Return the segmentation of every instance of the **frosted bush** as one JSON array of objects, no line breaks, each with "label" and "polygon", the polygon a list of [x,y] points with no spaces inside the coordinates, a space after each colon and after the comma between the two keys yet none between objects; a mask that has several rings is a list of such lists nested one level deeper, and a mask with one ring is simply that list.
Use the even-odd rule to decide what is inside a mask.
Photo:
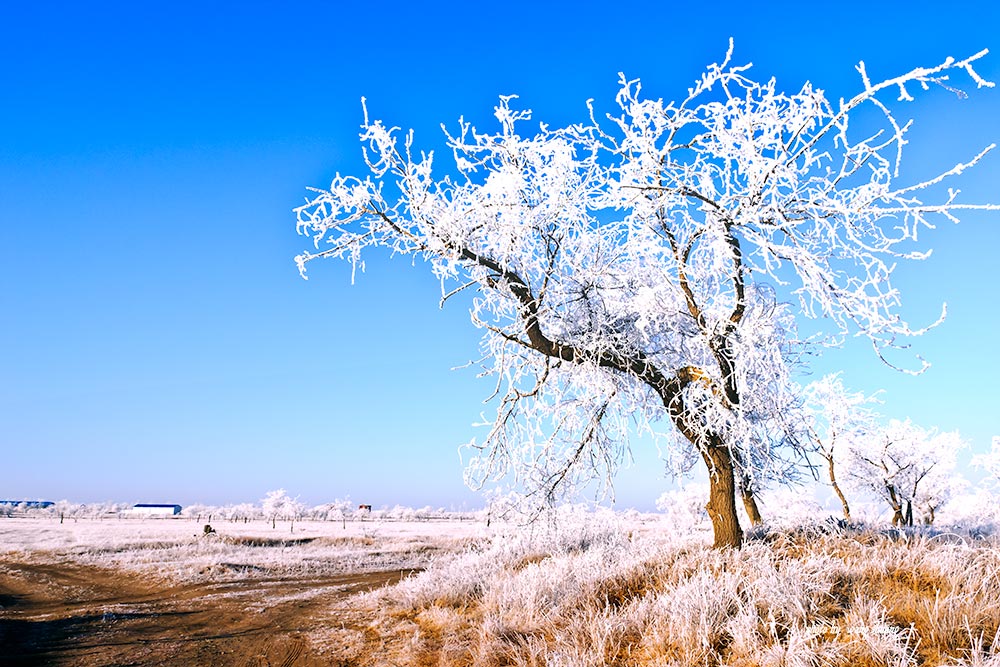
[{"label": "frosted bush", "polygon": [[664,516],[664,524],[669,530],[678,534],[683,534],[710,527],[709,518],[705,505],[709,496],[709,484],[690,483],[678,489],[668,491],[663,493],[656,501],[656,507]]},{"label": "frosted bush", "polygon": [[[527,527],[506,526],[498,530],[487,543],[476,545],[460,554],[442,556],[432,568],[400,584],[395,593],[409,606],[416,608],[429,604],[460,604],[462,600],[481,598],[486,590],[499,601],[511,596],[549,606],[574,591],[572,583],[582,577],[598,577],[622,555],[630,552],[629,541],[613,513],[607,510],[592,512],[578,506],[567,506],[555,512],[545,520]],[[539,569],[533,565],[543,560],[548,561],[545,573],[555,569],[562,573],[554,579],[550,574],[538,575]]]},{"label": "frosted bush", "polygon": [[960,531],[974,533],[978,535],[989,535],[994,534],[995,528],[1000,522],[1000,496],[988,489],[980,488],[953,499],[943,510],[937,523],[945,527],[950,526],[954,527]]},{"label": "frosted bush", "polygon": [[813,525],[824,521],[831,515],[811,495],[811,490],[800,487],[793,489],[782,487],[764,492],[760,499],[761,510],[767,525],[784,529]]}]

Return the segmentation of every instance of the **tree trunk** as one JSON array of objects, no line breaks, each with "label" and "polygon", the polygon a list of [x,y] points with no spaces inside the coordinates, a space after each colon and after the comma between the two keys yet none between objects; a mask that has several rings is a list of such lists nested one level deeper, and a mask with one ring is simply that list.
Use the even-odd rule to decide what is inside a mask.
[{"label": "tree trunk", "polygon": [[732,454],[717,435],[704,433],[702,429],[690,423],[681,389],[685,379],[678,377],[681,382],[679,388],[672,388],[669,384],[661,388],[664,403],[675,426],[701,454],[707,467],[710,485],[710,497],[705,507],[712,522],[714,535],[713,549],[729,548],[738,549],[742,546],[743,536],[736,510],[735,498],[737,485]]},{"label": "tree trunk", "polygon": [[743,536],[736,511],[735,499],[736,485],[731,456],[728,450],[721,446],[713,446],[702,452],[703,458],[709,470],[710,490],[710,497],[706,507],[713,526],[714,538],[713,548],[721,548],[730,547],[736,549],[741,548]]},{"label": "tree trunk", "polygon": [[847,500],[837,482],[834,470],[834,460],[832,455],[826,456],[825,457],[828,463],[828,472],[831,485],[842,505],[845,520],[849,522],[851,521],[850,508]]},{"label": "tree trunk", "polygon": [[748,479],[744,475],[740,488],[743,503],[749,519],[752,526],[756,526],[762,524],[762,518],[752,489]]},{"label": "tree trunk", "polygon": [[905,519],[900,501],[899,501],[896,493],[894,487],[890,485],[885,485],[888,492],[890,504],[894,512],[892,523],[893,526],[905,525]]},{"label": "tree trunk", "polygon": [[743,503],[751,524],[755,526],[762,524],[762,518],[754,496],[752,492],[744,489],[742,491],[742,497]]}]

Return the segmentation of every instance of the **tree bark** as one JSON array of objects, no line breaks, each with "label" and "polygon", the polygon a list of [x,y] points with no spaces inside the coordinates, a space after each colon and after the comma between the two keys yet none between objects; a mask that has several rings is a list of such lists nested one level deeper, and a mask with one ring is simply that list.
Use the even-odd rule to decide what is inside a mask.
[{"label": "tree bark", "polygon": [[678,377],[659,386],[660,393],[675,426],[701,454],[709,474],[710,496],[706,508],[713,526],[714,538],[713,549],[729,548],[740,549],[743,536],[736,510],[735,500],[737,488],[735,468],[731,451],[717,435],[704,433],[691,424],[682,392],[685,382],[690,382],[691,378]]},{"label": "tree bark", "polygon": [[725,446],[711,446],[701,452],[709,471],[710,489],[710,497],[706,507],[713,526],[714,540],[713,549],[729,547],[735,549],[741,548],[743,536],[736,510],[735,498],[736,484],[731,455]]},{"label": "tree bark", "polygon": [[905,518],[903,513],[902,506],[898,499],[894,487],[890,485],[886,485],[889,497],[890,505],[894,511],[894,515],[892,521],[893,526],[905,525]]},{"label": "tree bark", "polygon": [[748,478],[744,476],[741,481],[740,488],[743,503],[750,522],[752,526],[756,526],[762,524],[762,517],[754,494]]},{"label": "tree bark", "polygon": [[838,497],[842,505],[845,521],[851,522],[850,508],[847,500],[836,480],[834,469],[834,460],[832,455],[826,456],[825,457],[828,463],[828,472],[831,486]]},{"label": "tree bark", "polygon": [[744,506],[750,521],[751,525],[756,526],[762,524],[762,518],[755,498],[752,492],[744,489],[741,493]]}]

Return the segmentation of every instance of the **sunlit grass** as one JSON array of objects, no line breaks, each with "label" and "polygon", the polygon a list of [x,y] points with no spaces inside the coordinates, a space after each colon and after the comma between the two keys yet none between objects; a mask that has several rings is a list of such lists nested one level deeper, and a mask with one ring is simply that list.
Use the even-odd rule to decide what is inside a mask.
[{"label": "sunlit grass", "polygon": [[995,540],[866,531],[808,531],[758,534],[740,551],[713,551],[704,546],[648,535],[629,535],[609,524],[598,537],[592,525],[583,545],[568,538],[569,531],[549,539],[522,539],[513,534],[496,538],[490,545],[443,558],[421,574],[363,599],[373,617],[364,642],[349,648],[357,664],[373,664],[482,666],[519,665],[841,665],[859,667],[882,665],[1000,665],[1000,550]]}]

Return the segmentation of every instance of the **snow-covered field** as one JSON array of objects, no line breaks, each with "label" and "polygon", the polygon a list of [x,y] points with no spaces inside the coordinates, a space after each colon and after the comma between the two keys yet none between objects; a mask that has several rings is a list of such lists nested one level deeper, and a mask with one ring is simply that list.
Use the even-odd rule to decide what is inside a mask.
[{"label": "snow-covered field", "polygon": [[[97,545],[149,544],[169,540],[185,540],[204,537],[204,525],[210,523],[205,517],[198,519],[183,517],[151,518],[64,519],[60,524],[59,518],[11,517],[0,519],[0,549],[44,550]],[[487,532],[483,522],[458,520],[368,521],[354,519],[349,521],[277,521],[273,528],[270,521],[256,520],[246,522],[214,521],[210,524],[219,536],[243,537],[256,536],[293,540],[312,538],[373,538],[378,536],[404,539],[481,537]]]},{"label": "snow-covered field", "polygon": [[279,521],[273,526],[269,520],[211,522],[213,533],[204,533],[207,521],[188,518],[83,518],[75,519],[10,517],[0,519],[0,561],[13,556],[38,562],[72,562],[138,571],[175,580],[195,580],[252,571],[267,572],[275,576],[356,572],[423,567],[435,553],[463,548],[470,542],[486,538],[490,532],[482,522],[457,520],[393,521]]}]

